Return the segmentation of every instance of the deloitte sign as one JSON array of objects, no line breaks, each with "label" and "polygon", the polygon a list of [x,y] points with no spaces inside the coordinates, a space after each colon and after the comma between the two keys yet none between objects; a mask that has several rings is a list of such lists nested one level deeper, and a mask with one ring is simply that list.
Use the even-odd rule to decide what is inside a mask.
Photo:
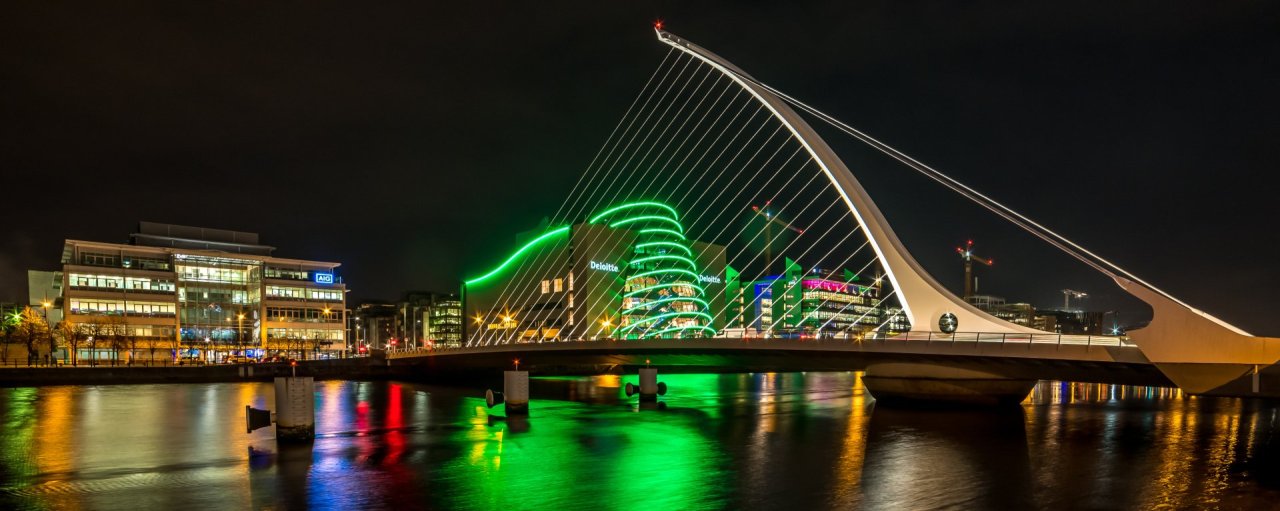
[{"label": "deloitte sign", "polygon": [[721,284],[722,280],[717,276],[699,275],[698,278],[699,282],[705,283],[716,284]]},{"label": "deloitte sign", "polygon": [[589,261],[589,267],[594,270],[611,272],[615,273],[619,272],[619,268],[617,265],[610,263],[604,263],[593,261]]}]

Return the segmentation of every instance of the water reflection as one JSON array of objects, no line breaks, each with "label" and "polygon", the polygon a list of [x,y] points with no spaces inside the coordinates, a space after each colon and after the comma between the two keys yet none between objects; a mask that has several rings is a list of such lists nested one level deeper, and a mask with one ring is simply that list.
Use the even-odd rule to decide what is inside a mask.
[{"label": "water reflection", "polygon": [[672,391],[658,403],[642,406],[621,391],[635,376],[533,380],[531,417],[496,419],[502,409],[488,410],[476,389],[449,389],[394,382],[322,382],[317,385],[317,441],[309,446],[277,447],[270,427],[246,436],[243,431],[243,405],[268,408],[273,390],[269,383],[0,389],[0,508],[136,509],[140,507],[372,509],[438,508],[591,509],[637,505],[658,509],[783,508],[1268,508],[1280,495],[1280,426],[1275,402],[1186,397],[1175,390],[1050,382],[1039,384],[1022,407],[1008,411],[933,411],[878,409],[854,373],[759,373],[734,375],[662,375]]}]

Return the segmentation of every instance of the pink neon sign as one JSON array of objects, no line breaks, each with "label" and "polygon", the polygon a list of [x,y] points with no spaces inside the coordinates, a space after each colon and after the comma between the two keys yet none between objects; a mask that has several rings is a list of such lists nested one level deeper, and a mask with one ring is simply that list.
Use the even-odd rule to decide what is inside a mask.
[{"label": "pink neon sign", "polygon": [[807,279],[802,281],[802,287],[805,289],[812,289],[835,292],[845,293],[849,293],[849,287],[847,283],[833,281],[822,279]]}]

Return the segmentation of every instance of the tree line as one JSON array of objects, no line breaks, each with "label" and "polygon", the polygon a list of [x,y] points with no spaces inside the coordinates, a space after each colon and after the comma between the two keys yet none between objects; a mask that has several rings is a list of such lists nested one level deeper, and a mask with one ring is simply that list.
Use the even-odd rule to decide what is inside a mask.
[{"label": "tree line", "polygon": [[[78,365],[78,353],[81,348],[88,348],[95,354],[101,347],[110,350],[114,361],[119,361],[121,352],[128,353],[128,361],[133,361],[143,337],[138,335],[127,323],[123,316],[102,316],[93,322],[75,323],[65,320],[50,326],[43,314],[30,306],[5,314],[0,326],[0,364],[9,364],[12,345],[25,347],[27,364],[54,362],[53,357],[59,346],[66,346],[70,354],[70,364]],[[164,346],[152,341],[147,346],[153,361],[157,350],[170,348],[176,351],[179,347],[178,339],[174,338],[168,343],[173,346]]]}]

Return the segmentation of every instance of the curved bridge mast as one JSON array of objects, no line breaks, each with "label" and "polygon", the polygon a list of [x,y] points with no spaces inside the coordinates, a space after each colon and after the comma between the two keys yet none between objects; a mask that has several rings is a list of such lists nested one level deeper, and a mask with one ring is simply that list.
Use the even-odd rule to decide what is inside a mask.
[{"label": "curved bridge mast", "polygon": [[748,74],[717,55],[684,39],[659,29],[655,31],[661,41],[700,60],[718,70],[751,94],[781,122],[812,157],[832,183],[866,234],[899,298],[913,329],[936,330],[940,318],[947,313],[955,316],[960,330],[996,334],[1035,334],[1044,332],[997,318],[963,301],[947,290],[922,267],[908,252],[865,190],[844,163],[802,117],[776,95],[757,85]]}]

